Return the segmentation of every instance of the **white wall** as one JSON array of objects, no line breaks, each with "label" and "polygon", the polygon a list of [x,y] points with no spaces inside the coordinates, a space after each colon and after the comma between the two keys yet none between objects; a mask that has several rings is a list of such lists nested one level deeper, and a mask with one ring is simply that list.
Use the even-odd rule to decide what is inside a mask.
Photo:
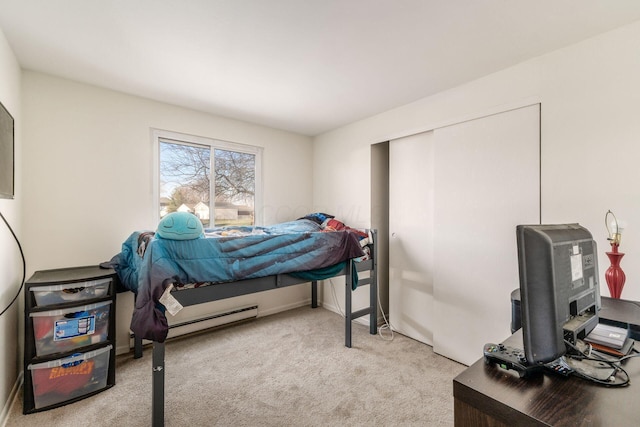
[{"label": "white wall", "polygon": [[[15,162],[16,166],[15,185],[15,199],[0,199],[0,211],[9,223],[19,239],[24,240],[22,230],[21,205],[23,201],[22,180],[22,152],[21,133],[22,125],[21,102],[21,70],[14,55],[5,38],[4,34],[0,29],[0,101],[14,118],[15,134]],[[19,349],[19,322],[23,299],[19,297],[10,309],[0,317],[0,386],[0,425],[2,425],[9,409],[12,395],[16,393],[21,362]],[[0,220],[0,310],[4,310],[9,304],[18,291],[22,277],[22,265],[17,244],[4,222]]]},{"label": "white wall", "polygon": [[[640,78],[640,21],[630,25],[526,62],[470,83],[360,121],[314,138],[314,204],[325,211],[340,213],[346,222],[364,227],[370,225],[370,145],[395,138],[532,103],[541,102],[542,180],[542,221],[546,223],[579,222],[591,231],[599,245],[599,260],[602,295],[610,295],[603,276],[608,263],[604,252],[609,249],[604,224],[605,212],[610,209],[627,224],[620,249],[627,254],[621,263],[628,277],[622,298],[640,300],[640,263],[635,262],[640,256],[640,169],[636,163],[640,153]],[[509,295],[502,295],[504,310],[510,310]]]},{"label": "white wall", "polygon": [[[24,177],[24,209],[25,237],[29,274],[36,270],[95,264],[108,260],[120,250],[122,242],[135,230],[155,230],[154,210],[152,202],[152,149],[150,129],[156,128],[264,147],[263,169],[264,209],[265,224],[294,219],[307,213],[311,207],[312,143],[308,137],[214,116],[37,73],[26,71],[23,75],[24,141],[24,162],[28,169]],[[259,303],[259,316],[302,304],[311,297],[307,285],[213,303],[209,310],[216,312],[240,305]],[[117,343],[120,352],[126,346],[133,299],[131,293],[118,294]]]}]

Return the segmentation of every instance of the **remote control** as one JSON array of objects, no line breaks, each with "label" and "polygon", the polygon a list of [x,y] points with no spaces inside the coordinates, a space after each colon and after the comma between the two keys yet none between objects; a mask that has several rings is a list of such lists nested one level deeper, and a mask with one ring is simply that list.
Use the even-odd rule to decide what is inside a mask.
[{"label": "remote control", "polygon": [[521,378],[529,376],[535,373],[541,372],[542,367],[537,365],[529,365],[524,354],[523,350],[516,348],[507,346],[503,344],[497,344],[489,343],[484,345],[484,357],[485,363],[490,364],[494,363],[504,369],[517,371]]},{"label": "remote control", "polygon": [[546,370],[564,377],[570,376],[575,371],[567,363],[564,358],[565,357],[561,357],[557,359],[544,365]]}]

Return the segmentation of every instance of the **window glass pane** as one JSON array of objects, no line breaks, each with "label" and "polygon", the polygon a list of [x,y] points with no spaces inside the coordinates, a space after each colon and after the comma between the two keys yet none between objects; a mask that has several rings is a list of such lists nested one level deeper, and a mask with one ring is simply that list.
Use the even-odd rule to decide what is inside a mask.
[{"label": "window glass pane", "polygon": [[162,131],[157,131],[156,141],[158,149],[158,196],[160,217],[175,211],[191,212],[199,218],[205,227],[232,225],[256,225],[256,204],[260,199],[260,195],[255,193],[260,181],[259,171],[261,148]]},{"label": "window glass pane", "polygon": [[175,211],[184,211],[193,213],[200,218],[205,227],[210,225],[210,189],[211,149],[207,146],[190,145],[161,140],[159,153],[160,189],[160,217]]},{"label": "window glass pane", "polygon": [[215,226],[234,225],[255,225],[255,194],[256,172],[256,156],[252,154],[220,149],[214,149],[215,200]]}]

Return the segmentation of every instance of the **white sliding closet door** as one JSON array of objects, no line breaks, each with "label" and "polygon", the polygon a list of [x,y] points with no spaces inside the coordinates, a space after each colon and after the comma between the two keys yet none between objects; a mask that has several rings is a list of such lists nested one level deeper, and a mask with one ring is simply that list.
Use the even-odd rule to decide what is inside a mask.
[{"label": "white sliding closet door", "polygon": [[471,364],[482,356],[482,346],[487,342],[499,342],[510,335],[510,292],[519,286],[515,228],[517,224],[540,223],[540,106],[534,105],[434,130],[435,187],[434,204],[434,294],[433,333],[434,349],[437,353],[466,364]]},{"label": "white sliding closet door", "polygon": [[394,330],[422,342],[432,345],[433,337],[433,183],[434,176],[433,157],[433,131],[394,140],[389,142],[389,318]]}]

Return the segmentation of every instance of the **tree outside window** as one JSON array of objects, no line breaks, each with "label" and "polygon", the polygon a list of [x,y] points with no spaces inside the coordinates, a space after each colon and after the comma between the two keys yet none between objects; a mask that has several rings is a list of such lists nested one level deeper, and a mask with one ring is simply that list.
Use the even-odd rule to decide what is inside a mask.
[{"label": "tree outside window", "polygon": [[231,225],[255,225],[255,214],[257,157],[259,150],[255,153],[244,151],[245,147],[238,144],[239,150],[234,150],[231,143],[220,143],[220,147],[216,146],[216,141],[199,141],[200,143],[158,137],[159,149],[159,201],[160,217],[172,212],[180,211],[194,213],[202,222],[204,227]]}]

